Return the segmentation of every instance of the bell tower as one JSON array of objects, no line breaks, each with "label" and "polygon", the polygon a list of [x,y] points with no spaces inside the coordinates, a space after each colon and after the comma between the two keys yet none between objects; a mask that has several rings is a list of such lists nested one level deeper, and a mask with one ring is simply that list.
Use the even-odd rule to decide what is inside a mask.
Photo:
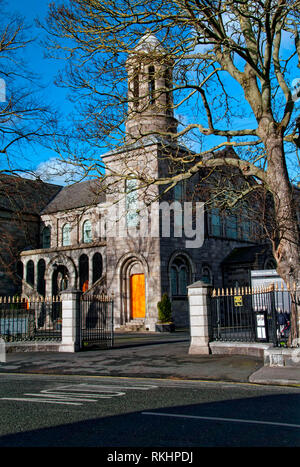
[{"label": "bell tower", "polygon": [[158,40],[151,32],[147,32],[132,51],[127,60],[126,65],[128,76],[128,112],[126,124],[126,135],[127,141],[132,142],[139,140],[142,137],[146,137],[152,135],[162,139],[168,139],[171,133],[176,133],[177,127],[177,122],[173,114],[172,83],[172,79],[173,63],[167,55],[167,53]]}]

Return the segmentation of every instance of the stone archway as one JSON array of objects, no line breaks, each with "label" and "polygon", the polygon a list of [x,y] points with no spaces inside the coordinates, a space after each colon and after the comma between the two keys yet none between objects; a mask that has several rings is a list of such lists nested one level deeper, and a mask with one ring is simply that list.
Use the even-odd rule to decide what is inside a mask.
[{"label": "stone archway", "polygon": [[132,254],[128,254],[120,260],[119,264],[120,292],[121,301],[120,316],[120,323],[124,324],[132,320],[137,318],[141,320],[145,320],[147,313],[147,291],[148,269],[146,261],[140,255]]},{"label": "stone archway", "polygon": [[45,275],[46,288],[48,295],[51,291],[51,295],[55,295],[61,291],[67,288],[71,288],[76,289],[77,287],[78,275],[76,267],[72,259],[64,255],[57,255],[49,262],[46,268]]}]

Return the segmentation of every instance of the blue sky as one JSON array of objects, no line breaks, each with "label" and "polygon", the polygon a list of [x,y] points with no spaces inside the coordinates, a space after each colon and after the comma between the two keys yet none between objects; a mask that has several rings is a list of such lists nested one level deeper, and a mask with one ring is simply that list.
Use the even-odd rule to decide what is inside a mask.
[{"label": "blue sky", "polygon": [[[41,94],[45,97],[45,101],[57,108],[62,114],[63,118],[67,118],[69,113],[73,109],[67,98],[67,90],[56,87],[53,83],[55,77],[59,69],[63,64],[57,60],[45,58],[43,47],[40,42],[45,36],[45,32],[41,29],[36,27],[34,22],[35,18],[39,18],[42,22],[46,17],[48,9],[49,0],[3,0],[7,11],[13,13],[18,13],[23,16],[30,27],[27,33],[35,38],[34,42],[28,46],[24,52],[24,58],[27,63],[30,70],[40,75],[41,83],[45,88]],[[20,168],[29,168],[35,170],[40,167],[42,171],[48,165],[48,161],[55,157],[55,153],[42,147],[37,145],[26,149],[25,153],[16,158],[16,162]],[[247,127],[250,122],[245,120],[244,127]],[[57,182],[60,180],[54,177],[52,181]],[[241,120],[236,125],[241,126]],[[40,164],[46,163],[45,167]]]},{"label": "blue sky", "polygon": [[[35,19],[37,18],[43,21],[47,15],[49,0],[16,0],[10,1],[4,0],[4,6],[6,11],[10,14],[18,14],[23,17],[28,28],[26,35],[34,40],[22,52],[22,57],[27,66],[28,70],[38,75],[38,81],[41,85],[41,90],[38,91],[45,104],[51,105],[64,115],[66,119],[68,114],[72,107],[66,97],[67,91],[54,85],[54,79],[62,63],[54,59],[46,58],[41,41],[47,34],[35,24]],[[36,170],[41,164],[50,160],[55,157],[55,153],[45,147],[38,145],[30,145],[18,153],[14,152],[14,161],[17,168],[23,169]],[[57,179],[53,182],[62,180]]]}]

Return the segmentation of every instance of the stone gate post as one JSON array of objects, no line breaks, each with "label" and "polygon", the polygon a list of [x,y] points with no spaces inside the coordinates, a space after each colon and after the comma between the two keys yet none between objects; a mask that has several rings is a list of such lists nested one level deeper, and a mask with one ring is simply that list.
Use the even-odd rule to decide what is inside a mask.
[{"label": "stone gate post", "polygon": [[80,299],[82,292],[78,290],[72,289],[67,289],[61,293],[62,305],[62,339],[60,347],[60,351],[65,352],[75,352],[79,350],[81,345],[80,334]]},{"label": "stone gate post", "polygon": [[209,294],[211,286],[201,281],[197,281],[197,282],[188,286],[189,311],[190,319],[190,333],[191,339],[189,351],[189,354],[209,354],[210,352],[209,344],[210,326]]}]

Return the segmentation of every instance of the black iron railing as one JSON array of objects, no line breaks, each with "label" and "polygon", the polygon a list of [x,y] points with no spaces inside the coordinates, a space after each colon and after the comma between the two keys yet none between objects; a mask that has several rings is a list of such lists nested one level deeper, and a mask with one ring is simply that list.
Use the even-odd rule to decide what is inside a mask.
[{"label": "black iron railing", "polygon": [[54,297],[31,297],[30,299],[17,297],[0,297],[0,337],[6,342],[29,341],[60,341],[62,334],[62,305],[60,296]]},{"label": "black iron railing", "polygon": [[237,289],[214,289],[210,297],[211,321],[211,340],[247,342],[268,342],[272,343],[276,346],[286,346],[291,330],[291,322],[290,318],[291,310],[291,297],[290,290],[276,287],[272,285],[268,287],[252,288],[248,287]]}]

